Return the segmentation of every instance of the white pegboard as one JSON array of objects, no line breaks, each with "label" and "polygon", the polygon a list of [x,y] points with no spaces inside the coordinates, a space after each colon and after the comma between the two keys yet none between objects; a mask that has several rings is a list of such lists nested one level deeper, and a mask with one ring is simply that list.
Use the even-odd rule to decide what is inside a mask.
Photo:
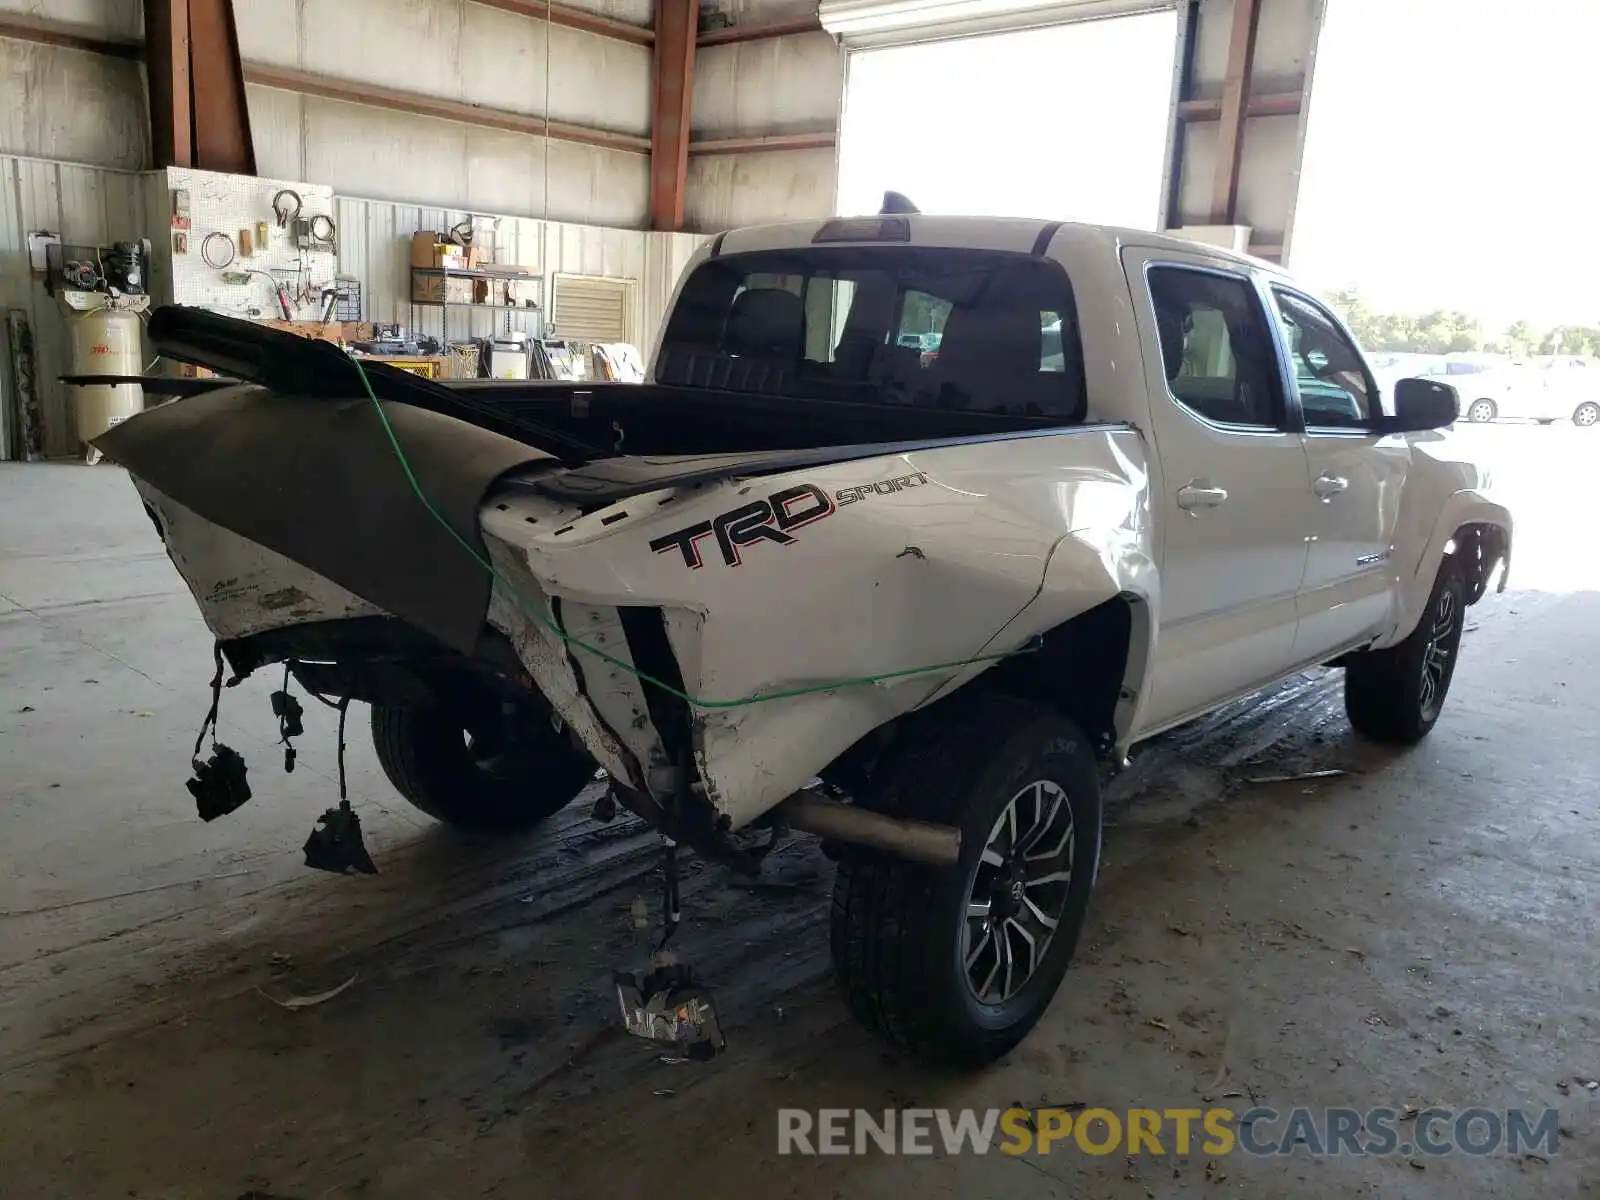
[{"label": "white pegboard", "polygon": [[[188,191],[189,223],[186,254],[174,253],[173,231],[167,231],[165,248],[170,258],[171,294],[175,303],[206,308],[230,316],[281,319],[275,284],[281,282],[289,293],[293,320],[313,320],[321,316],[321,290],[332,285],[337,273],[337,250],[301,249],[295,243],[292,227],[279,227],[271,205],[274,195],[286,189],[300,196],[302,218],[335,217],[332,187],[301,182],[247,177],[184,168],[167,169],[167,196],[164,225],[170,225],[173,196],[180,188]],[[233,240],[235,257],[226,272],[254,272],[245,283],[225,283],[222,272],[207,265],[202,256],[202,245],[211,233],[223,233]],[[241,230],[249,230],[253,244],[259,222],[267,223],[267,246],[253,246],[249,258],[238,253]]]}]

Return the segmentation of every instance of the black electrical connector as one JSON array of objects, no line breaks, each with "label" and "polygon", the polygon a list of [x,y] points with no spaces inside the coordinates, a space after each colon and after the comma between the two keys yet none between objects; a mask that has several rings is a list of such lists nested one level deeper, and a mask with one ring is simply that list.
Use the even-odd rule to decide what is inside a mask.
[{"label": "black electrical connector", "polygon": [[303,706],[289,691],[291,664],[285,661],[283,687],[270,695],[271,708],[279,723],[280,742],[284,747],[284,769],[287,774],[293,772],[297,756],[297,752],[290,739],[304,734],[303,715]]},{"label": "black electrical connector", "polygon": [[[206,823],[234,811],[252,798],[244,758],[231,748],[217,742],[215,735],[225,664],[219,643],[214,648],[214,674],[211,683],[211,703],[196,740],[192,756],[194,777],[185,784],[195,801],[198,816]],[[205,761],[200,760],[201,749],[208,733],[212,734],[212,754]]]},{"label": "black electrical connector", "polygon": [[344,874],[352,870],[369,875],[377,874],[377,869],[364,845],[359,818],[347,800],[341,800],[339,807],[328,809],[319,819],[304,846],[305,865],[311,868]]},{"label": "black electrical connector", "polygon": [[364,844],[359,818],[348,801],[344,753],[346,716],[350,699],[347,695],[338,702],[337,757],[340,802],[338,807],[328,809],[318,820],[304,846],[305,865],[311,868],[345,874],[352,870],[369,875],[378,874],[377,869]]},{"label": "black electrical connector", "polygon": [[187,787],[196,802],[197,813],[202,821],[208,822],[234,811],[252,798],[245,762],[237,752],[223,744],[215,744],[209,760],[194,762],[195,777],[187,782]]}]

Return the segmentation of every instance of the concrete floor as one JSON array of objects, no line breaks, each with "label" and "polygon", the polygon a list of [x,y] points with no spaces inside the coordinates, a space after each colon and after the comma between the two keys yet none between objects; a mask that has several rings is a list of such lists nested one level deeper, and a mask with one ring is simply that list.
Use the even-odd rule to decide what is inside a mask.
[{"label": "concrete floor", "polygon": [[[1148,747],[1115,789],[1104,869],[1079,958],[1041,1027],[1002,1065],[957,1079],[903,1061],[851,1025],[826,978],[827,865],[806,840],[775,854],[767,879],[753,885],[697,863],[688,877],[683,948],[715,985],[730,1023],[730,1053],[707,1066],[674,1065],[615,1031],[608,976],[648,953],[628,909],[654,892],[655,840],[636,823],[594,824],[580,802],[536,834],[500,843],[464,840],[407,809],[376,771],[361,715],[352,721],[351,781],[381,876],[340,880],[301,868],[298,845],[334,793],[331,721],[313,705],[297,771],[279,772],[265,678],[226,694],[221,734],[249,759],[256,801],[210,826],[197,821],[183,783],[211,667],[208,637],[122,475],[110,468],[0,466],[0,1190],[6,1197],[621,1197],[662,1195],[1099,1197],[1600,1196],[1599,1093],[1571,1081],[1600,1079],[1600,949],[1595,916],[1600,873],[1599,580],[1590,479],[1600,458],[1600,432],[1496,427],[1461,431],[1481,444],[1520,517],[1514,589],[1474,609],[1445,719],[1422,748],[1397,754],[1356,741],[1341,714],[1337,676],[1313,672]],[[1091,1156],[777,1159],[777,1107],[1244,1106],[1557,1106],[1564,1128],[1555,1156],[1430,1159]],[[322,991],[355,976],[348,990],[317,1008],[287,1011],[272,1000]],[[1250,784],[1255,777],[1330,767],[1348,773],[1314,781]]]}]

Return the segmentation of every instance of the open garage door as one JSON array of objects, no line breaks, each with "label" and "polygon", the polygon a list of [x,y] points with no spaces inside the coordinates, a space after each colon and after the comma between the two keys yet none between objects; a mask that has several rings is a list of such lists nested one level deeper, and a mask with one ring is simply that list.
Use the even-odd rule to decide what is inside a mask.
[{"label": "open garage door", "polygon": [[821,21],[850,51],[840,142],[838,209],[847,214],[875,211],[884,190],[902,191],[928,213],[1041,217],[1155,228],[1160,220],[1181,25],[1175,4],[1129,0],[823,0]]},{"label": "open garage door", "polygon": [[1015,32],[1082,21],[1176,11],[1176,0],[822,0],[819,9],[820,22],[850,50],[895,47],[987,34]]}]

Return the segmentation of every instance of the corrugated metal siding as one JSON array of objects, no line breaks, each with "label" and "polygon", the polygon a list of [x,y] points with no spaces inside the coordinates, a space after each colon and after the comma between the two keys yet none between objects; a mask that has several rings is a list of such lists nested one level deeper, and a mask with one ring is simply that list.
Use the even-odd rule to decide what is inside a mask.
[{"label": "corrugated metal siding", "polygon": [[[548,304],[551,277],[560,273],[635,281],[629,290],[628,337],[648,354],[682,267],[703,239],[696,235],[654,233],[506,216],[479,216],[480,225],[492,226],[497,262],[522,266],[545,276],[545,299]],[[509,327],[537,332],[537,321],[530,315],[514,311],[448,310],[449,328],[444,330],[441,309],[409,305],[409,239],[417,230],[446,229],[472,215],[463,211],[336,196],[340,273],[362,279],[365,319],[402,324],[434,337],[484,337]]]},{"label": "corrugated metal siding", "polygon": [[[63,387],[57,380],[69,368],[67,340],[63,316],[54,301],[26,270],[27,233],[42,230],[59,233],[65,242],[95,244],[144,237],[147,224],[144,185],[140,174],[12,156],[0,156],[0,257],[18,267],[0,272],[0,308],[21,308],[27,312],[35,339],[36,371],[45,423],[47,453],[56,457],[79,452]],[[0,390],[8,407],[12,404],[9,349],[0,344]]]}]

